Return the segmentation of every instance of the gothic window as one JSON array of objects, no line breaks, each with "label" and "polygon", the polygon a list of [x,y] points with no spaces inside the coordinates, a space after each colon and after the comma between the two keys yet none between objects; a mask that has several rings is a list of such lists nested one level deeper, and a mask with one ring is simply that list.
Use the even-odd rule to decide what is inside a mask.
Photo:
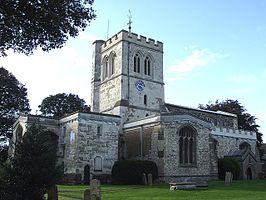
[{"label": "gothic window", "polygon": [[110,62],[109,64],[110,70],[109,68],[110,75],[109,73],[110,76],[114,74],[115,72],[115,59],[116,55],[115,52],[111,52],[110,56],[109,57]]},{"label": "gothic window", "polygon": [[188,126],[186,126],[179,130],[179,161],[181,165],[194,165],[196,162],[196,131],[192,128]]},{"label": "gothic window", "polygon": [[108,65],[109,67],[108,63],[108,59],[106,56],[103,60],[102,65],[102,79],[105,80],[108,76]]},{"label": "gothic window", "polygon": [[135,54],[134,59],[134,72],[139,73],[140,73],[140,58],[139,54]]},{"label": "gothic window", "polygon": [[144,63],[144,74],[150,76],[151,74],[151,59],[148,57],[146,57]]},{"label": "gothic window", "polygon": [[102,171],[102,158],[100,156],[96,156],[94,159],[94,171]]}]

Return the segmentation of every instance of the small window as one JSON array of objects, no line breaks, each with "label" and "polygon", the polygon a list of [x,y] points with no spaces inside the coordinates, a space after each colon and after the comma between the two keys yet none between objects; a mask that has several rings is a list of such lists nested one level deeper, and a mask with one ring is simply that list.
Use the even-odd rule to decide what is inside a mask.
[{"label": "small window", "polygon": [[97,128],[97,138],[99,138],[102,134],[101,135],[102,129],[101,131],[101,126],[98,125]]},{"label": "small window", "polygon": [[144,98],[144,105],[147,105],[147,95],[145,93]]},{"label": "small window", "polygon": [[164,140],[164,134],[165,133],[162,132],[158,133],[158,140]]},{"label": "small window", "polygon": [[139,54],[136,54],[134,57],[134,72],[139,73],[140,73],[140,58]]},{"label": "small window", "polygon": [[96,156],[94,159],[94,171],[102,171],[102,158],[100,156]]},{"label": "small window", "polygon": [[158,157],[160,158],[164,157],[164,151],[158,151]]}]

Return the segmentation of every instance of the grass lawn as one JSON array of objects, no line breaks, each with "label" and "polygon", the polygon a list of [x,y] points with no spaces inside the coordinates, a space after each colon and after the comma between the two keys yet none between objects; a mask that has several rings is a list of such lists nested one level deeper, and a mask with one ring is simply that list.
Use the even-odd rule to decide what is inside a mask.
[{"label": "grass lawn", "polygon": [[[255,181],[234,181],[230,186],[225,186],[223,182],[219,181],[211,182],[210,181],[208,189],[200,190],[180,190],[170,191],[168,185],[164,184],[157,185],[151,186],[143,186],[106,185],[101,186],[103,200],[167,200],[171,200],[175,199],[180,200],[266,200],[266,180],[257,180]],[[75,186],[59,185],[58,189],[59,191],[59,200],[83,200],[83,192],[88,186],[81,185]]]}]

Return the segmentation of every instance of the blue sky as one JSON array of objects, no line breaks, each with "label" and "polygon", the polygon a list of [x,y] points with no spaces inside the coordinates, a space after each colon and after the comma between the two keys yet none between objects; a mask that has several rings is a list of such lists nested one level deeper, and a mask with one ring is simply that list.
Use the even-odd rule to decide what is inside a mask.
[{"label": "blue sky", "polygon": [[120,0],[112,1],[96,0],[93,7],[97,12],[97,19],[93,21],[89,27],[76,38],[69,40],[64,48],[45,53],[37,50],[32,56],[26,56],[9,52],[9,56],[5,58],[0,58],[0,64],[14,74],[21,83],[26,84],[33,114],[44,97],[61,92],[77,94],[90,104],[90,88],[91,74],[92,42],[97,39],[106,39],[108,34],[109,38],[122,29],[127,29],[128,12],[130,8],[132,16],[132,31],[138,34],[164,42],[164,74],[166,102],[192,107],[197,107],[200,103],[205,104],[210,101],[231,99],[240,101],[250,114],[258,118],[257,123],[261,126],[260,131],[265,134],[264,141],[266,141],[266,58],[266,0],[225,0],[221,1],[215,0],[167,0],[163,1],[153,0]]}]

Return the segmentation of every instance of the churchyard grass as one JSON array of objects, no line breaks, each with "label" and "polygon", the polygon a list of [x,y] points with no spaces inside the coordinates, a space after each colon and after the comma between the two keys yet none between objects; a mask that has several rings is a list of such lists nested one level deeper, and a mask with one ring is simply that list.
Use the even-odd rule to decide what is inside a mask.
[{"label": "churchyard grass", "polygon": [[[214,181],[209,183],[208,189],[196,190],[181,190],[169,191],[169,185],[163,184],[150,186],[112,185],[101,185],[102,195],[102,200],[113,200],[228,200],[226,199],[234,200],[266,200],[266,180],[257,180],[255,181],[233,181],[233,183],[229,185],[225,185],[223,181]],[[58,189],[59,191],[59,200],[82,200],[84,191],[88,186],[81,185],[75,186],[59,185]]]}]

